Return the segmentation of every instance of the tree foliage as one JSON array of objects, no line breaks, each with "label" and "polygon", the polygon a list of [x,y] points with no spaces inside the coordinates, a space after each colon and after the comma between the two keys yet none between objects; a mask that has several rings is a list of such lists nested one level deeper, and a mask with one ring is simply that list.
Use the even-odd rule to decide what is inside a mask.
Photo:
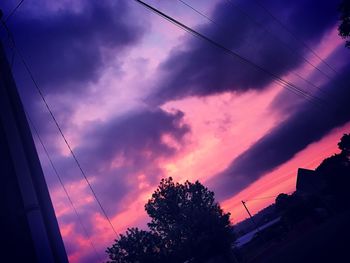
[{"label": "tree foliage", "polygon": [[344,134],[341,139],[339,143],[338,144],[339,149],[343,152],[341,153],[349,157],[350,153],[350,134]]},{"label": "tree foliage", "polygon": [[148,231],[140,230],[137,228],[129,228],[124,235],[122,233],[117,241],[106,251],[109,255],[110,260],[112,260],[108,262],[118,263],[122,263],[131,262],[135,263],[139,262],[148,263],[153,263],[160,262],[160,253],[159,255],[161,241],[159,237],[152,233]]},{"label": "tree foliage", "polygon": [[276,209],[279,211],[283,211],[287,209],[289,207],[290,203],[290,199],[291,199],[289,195],[284,193],[280,193],[275,200]]},{"label": "tree foliage", "polygon": [[349,154],[350,146],[350,134],[344,134],[339,143],[338,142],[338,146],[341,151],[341,153],[332,156],[327,158],[316,168],[316,172],[325,180],[326,184],[326,188],[325,190],[326,194],[329,194],[336,198],[337,202],[340,207],[346,207],[350,206],[347,201],[348,197],[348,191],[350,184],[350,158]]},{"label": "tree foliage", "polygon": [[[343,0],[339,8],[340,12],[340,20],[341,22],[338,28],[339,35],[345,39],[347,39],[350,35],[350,1],[348,0]],[[350,42],[348,39],[346,42],[346,47],[350,48]]]},{"label": "tree foliage", "polygon": [[231,248],[235,239],[229,218],[230,214],[224,212],[214,198],[214,193],[210,191],[199,182],[192,183],[187,181],[183,184],[175,183],[171,177],[167,179],[162,179],[158,187],[150,199],[145,206],[146,211],[152,220],[148,224],[150,231],[142,231],[135,228],[129,229],[125,235],[121,235],[112,247],[107,249],[111,262],[122,263],[137,262],[141,263],[156,262],[204,262],[209,259],[219,256],[229,258],[231,252]]},{"label": "tree foliage", "polygon": [[233,231],[229,219],[230,214],[223,212],[219,205],[215,202],[214,193],[209,190],[198,182],[192,183],[187,181],[183,184],[176,183],[171,178],[162,180],[159,186],[148,202],[145,207],[148,214],[151,218],[151,222],[148,224],[150,229],[162,236],[169,255],[178,260],[186,260],[193,258],[199,262],[216,254],[220,254],[229,251],[234,240]]},{"label": "tree foliage", "polygon": [[334,181],[338,178],[341,180],[345,180],[349,181],[350,177],[349,168],[350,170],[350,161],[349,157],[350,145],[350,134],[344,134],[338,144],[339,149],[341,150],[341,154],[336,154],[332,156],[325,159],[316,169],[316,171],[319,175],[329,179],[329,181]]}]

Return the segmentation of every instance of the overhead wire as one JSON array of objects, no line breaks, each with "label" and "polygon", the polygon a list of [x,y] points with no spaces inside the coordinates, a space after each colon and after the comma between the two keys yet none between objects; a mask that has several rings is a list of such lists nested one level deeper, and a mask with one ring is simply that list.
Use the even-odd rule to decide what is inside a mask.
[{"label": "overhead wire", "polygon": [[[294,93],[303,97],[313,102],[313,100],[320,100],[320,99],[304,91],[293,84],[281,78],[272,72],[269,71],[249,60],[241,56],[237,53],[227,48],[219,43],[200,33],[180,22],[169,16],[140,0],[134,0],[142,5],[176,25],[194,36],[199,37],[220,48],[231,55],[235,56],[237,58],[241,61],[248,64],[273,77],[278,84]],[[107,214],[99,200],[88,179],[78,160],[66,138],[45,98],[34,77],[28,65],[24,59],[23,56],[16,46],[15,44],[14,46],[20,58],[37,90],[56,125],[60,133],[72,156],[83,176],[95,198],[103,213],[110,225],[115,234],[117,234],[112,223],[109,218]],[[22,0],[11,13],[6,19],[9,19],[16,11],[23,2],[25,0]],[[7,31],[9,31],[5,24],[5,26]],[[184,3],[184,1],[180,0],[180,1]]]},{"label": "overhead wire", "polygon": [[235,1],[231,0],[227,0],[231,5],[232,6],[242,14],[250,20],[257,26],[265,28],[265,31],[277,40],[286,47],[294,54],[303,59],[304,61],[305,62],[324,76],[329,79],[332,79],[332,76],[325,72],[305,57],[296,53],[296,49],[290,47],[287,43],[277,36],[272,32],[266,28],[264,24],[258,21],[254,18],[247,12],[238,5]]},{"label": "overhead wire", "polygon": [[[318,66],[317,66],[307,58],[302,55],[297,53],[295,49],[291,47],[284,41],[282,39],[266,28],[264,24],[258,21],[242,8],[233,0],[226,0],[242,14],[249,19],[258,26],[265,28],[265,32],[269,33],[273,37],[290,50],[294,54],[299,57],[310,66],[327,78],[328,80],[332,80],[334,76],[332,76],[327,73]],[[326,61],[321,57],[309,46],[305,42],[300,39],[285,25],[275,16],[264,6],[262,4],[259,0],[250,0],[258,6],[264,10],[274,20],[290,35],[294,38],[294,40],[303,46],[323,63],[329,67],[335,74],[339,75],[337,71]],[[337,102],[332,104],[337,104],[338,99],[327,91],[321,88],[320,86],[316,85],[296,72],[292,73],[304,81],[309,85],[321,92],[322,94],[330,97]]]},{"label": "overhead wire", "polygon": [[[260,198],[246,199],[245,201],[249,202],[250,201],[266,199],[271,198],[279,196],[277,195],[273,196],[269,196]],[[316,161],[320,161],[323,157],[321,158],[315,158],[304,165],[304,167],[309,167],[312,163],[313,165]],[[323,149],[322,153],[328,152],[329,149],[334,148],[334,146],[328,146],[327,148]],[[285,174],[290,175],[296,173],[291,171]],[[266,185],[270,183],[271,182],[267,183],[268,182],[261,184],[260,187]],[[287,192],[287,194],[290,194],[294,192],[295,191],[290,191],[292,192]]]},{"label": "overhead wire", "polygon": [[[199,15],[203,17],[220,28],[222,25],[218,23],[207,15],[192,6],[183,0],[177,0],[195,12]],[[329,80],[331,77],[322,71],[316,66],[312,64],[312,63],[302,56],[297,54],[293,49],[283,42],[278,38],[268,31],[267,32],[269,33],[278,40],[280,41],[280,43],[284,45],[293,52],[293,55],[300,57],[303,59],[315,69],[326,76]],[[305,78],[296,72],[292,73],[300,79],[304,81],[309,85],[316,89],[322,93],[327,96],[332,96],[325,91],[320,87],[316,85],[306,78]],[[236,6],[232,0],[228,0],[233,6],[237,8],[240,12],[253,21],[254,21],[252,17],[242,9],[240,7]],[[261,23],[255,22],[255,24],[259,25],[263,25]],[[322,100],[327,103],[327,102],[320,98],[318,99]]]},{"label": "overhead wire", "polygon": [[[96,248],[91,239],[85,226],[84,225],[82,220],[78,213],[78,212],[64,184],[62,179],[57,170],[41,137],[37,129],[29,115],[27,111],[25,110],[24,110],[27,117],[28,121],[40,143],[42,147],[57,178],[70,204],[78,220],[78,222],[82,229],[86,238],[89,240],[90,244],[94,251],[98,260],[102,262],[103,261],[99,254],[98,253]],[[14,43],[10,43],[10,49],[12,50],[10,66],[10,69],[12,72],[13,68],[14,61],[15,55],[15,50]],[[17,7],[11,14],[15,14],[14,13],[18,8],[23,1],[21,1],[21,2]]]},{"label": "overhead wire", "polygon": [[217,21],[215,21],[208,16],[198,10],[189,4],[182,0],[177,0],[180,2],[184,5],[191,9],[198,14],[204,17],[211,22],[217,25],[219,25],[215,22]]},{"label": "overhead wire", "polygon": [[[270,199],[278,197],[281,193],[279,193],[279,194],[271,196],[267,196],[256,198],[243,200],[246,202],[254,201],[263,200]],[[296,191],[292,191],[290,192],[285,193],[283,194],[288,194],[288,195],[293,193]]]},{"label": "overhead wire", "polygon": [[29,66],[20,50],[18,49],[13,36],[11,32],[2,18],[1,22],[11,39],[13,46],[17,53],[20,59],[36,89],[42,100],[57,128],[71,155],[83,177],[95,199],[103,215],[107,221],[115,235],[118,235],[108,215],[91,184],[86,174],[76,156],[61,128],[43,93],[34,77],[34,76]]},{"label": "overhead wire", "polygon": [[[288,49],[292,52],[293,55],[303,60],[313,68],[319,72],[323,75],[328,79],[331,79],[332,77],[323,71],[303,56],[296,53],[295,49],[293,49],[283,41],[279,38],[269,31],[265,29],[266,32],[268,33],[277,40]],[[221,27],[218,23],[207,15],[192,6],[184,1],[185,0],[177,0],[179,1],[198,14],[217,26]],[[321,88],[302,76],[297,72],[293,72],[293,74],[306,83],[314,88],[318,90],[325,95],[329,96],[328,92],[326,92]],[[242,14],[252,21],[254,24],[259,26],[259,27],[263,26],[263,24],[256,21],[247,13],[233,2],[233,0],[228,0],[230,4],[234,7]]]},{"label": "overhead wire", "polygon": [[313,50],[306,42],[302,40],[295,34],[279,19],[267,8],[258,0],[250,0],[252,1],[257,5],[261,7],[270,17],[274,20],[285,30],[296,40],[299,42],[316,57],[330,69],[336,74],[338,75],[338,73],[336,69],[332,66],[324,59],[319,55],[318,55],[316,51]]},{"label": "overhead wire", "polygon": [[236,52],[224,46],[218,42],[195,30],[191,28],[179,21],[157,9],[141,0],[133,0],[136,2],[151,11],[187,32],[195,36],[204,40],[220,49],[226,53],[238,59],[242,62],[251,66],[268,75],[277,82],[276,83],[290,91],[306,99],[317,106],[323,106],[324,100],[301,89],[292,83],[289,82],[280,77],[276,74],[268,70],[246,58],[242,56]]},{"label": "overhead wire", "polygon": [[5,17],[4,21],[6,22],[12,17],[22,4],[23,4],[24,0],[21,0],[11,12]]},{"label": "overhead wire", "polygon": [[[154,7],[140,0],[134,0],[139,4],[165,19],[177,26],[183,30],[195,36],[207,41],[215,46],[220,48],[227,53],[234,56],[238,58],[243,62],[252,65],[263,72],[268,74],[276,80],[280,85],[282,82],[282,86],[301,95],[308,95],[304,98],[312,97],[311,98],[320,100],[320,99],[302,90],[293,84],[287,81],[282,78],[249,60],[241,56],[237,53],[206,36],[187,26],[183,23],[166,14]],[[247,200],[248,201],[262,200],[264,199],[277,197],[278,195],[274,196],[270,196],[258,198]],[[182,0],[178,0],[192,9],[197,13],[202,15],[200,12]],[[204,15],[208,19],[214,23],[217,24],[216,22]],[[315,65],[314,68],[320,70]],[[328,76],[324,72],[320,71],[325,75]],[[304,79],[306,81],[311,82]]]},{"label": "overhead wire", "polygon": [[[289,33],[296,39],[298,40],[298,38],[276,17],[265,7],[258,1],[256,0],[251,0],[254,2],[262,8]],[[197,10],[183,0],[178,0],[182,3],[190,8],[197,13],[204,17],[210,21],[215,24],[217,24],[214,20]],[[19,7],[23,4],[24,0],[21,0],[5,19],[5,22],[15,14]],[[331,66],[314,52],[310,47],[305,44],[307,43],[302,42],[304,46],[308,48],[311,52],[331,68],[336,72]],[[311,82],[305,79],[298,74],[296,75],[314,87],[319,88],[319,87],[315,85]],[[149,7],[151,7],[142,1],[141,1],[136,0],[137,2],[142,3]],[[295,89],[299,94],[303,93],[303,91],[301,90]],[[291,83],[285,82],[287,83],[281,83],[285,86],[289,84],[289,87]],[[307,93],[309,92],[304,92],[304,96],[311,96]],[[314,68],[320,70],[315,66],[309,62]],[[227,0],[232,3],[233,3],[232,0]],[[191,30],[190,31],[191,33],[195,33]],[[249,15],[244,12],[245,14],[249,16]],[[75,155],[73,158],[76,159]],[[255,64],[254,62],[255,66],[259,66]],[[325,73],[321,71],[324,75]]]},{"label": "overhead wire", "polygon": [[99,261],[101,262],[103,261],[98,252],[90,237],[81,217],[80,216],[73,202],[67,189],[64,184],[62,178],[58,172],[48,151],[37,129],[29,115],[28,112],[25,111],[28,120],[30,125],[32,128],[39,142],[42,147],[47,158],[63,190],[75,214],[87,240],[89,240],[90,245],[93,249]]}]

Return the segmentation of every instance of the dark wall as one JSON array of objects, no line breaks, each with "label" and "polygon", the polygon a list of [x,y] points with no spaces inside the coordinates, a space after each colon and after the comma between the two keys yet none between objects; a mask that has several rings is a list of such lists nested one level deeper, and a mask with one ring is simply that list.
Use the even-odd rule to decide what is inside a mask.
[{"label": "dark wall", "polygon": [[15,175],[13,163],[10,157],[9,149],[1,121],[0,121],[0,262],[36,262],[35,253],[29,227],[26,219],[25,212],[18,184],[17,179],[14,175]]}]

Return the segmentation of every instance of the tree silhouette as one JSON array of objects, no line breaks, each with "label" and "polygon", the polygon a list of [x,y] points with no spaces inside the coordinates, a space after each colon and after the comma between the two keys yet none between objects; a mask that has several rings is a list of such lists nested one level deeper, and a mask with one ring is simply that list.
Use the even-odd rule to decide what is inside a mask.
[{"label": "tree silhouette", "polygon": [[290,205],[291,201],[291,197],[287,194],[283,193],[280,193],[275,200],[275,202],[276,208],[278,212],[282,212],[286,210]]},{"label": "tree silhouette", "polygon": [[341,139],[339,143],[338,144],[339,149],[341,150],[343,154],[349,157],[350,153],[350,134],[344,134]]},{"label": "tree silhouette", "polygon": [[150,231],[139,230],[136,228],[128,229],[125,235],[121,235],[115,242],[112,247],[107,249],[109,256],[113,263],[142,263],[157,262],[178,263],[182,262],[201,263],[214,258],[215,262],[231,262],[231,251],[233,243],[235,239],[232,226],[229,219],[230,213],[224,213],[214,198],[214,193],[210,191],[199,182],[192,183],[187,181],[183,184],[175,183],[171,177],[167,179],[162,179],[158,187],[150,199],[145,206],[146,210],[152,221],[148,224]]},{"label": "tree silhouette", "polygon": [[164,241],[169,255],[178,262],[182,262],[186,260],[192,260],[192,262],[204,262],[204,260],[219,254],[228,254],[234,240],[233,230],[229,220],[230,213],[224,213],[214,198],[214,193],[209,190],[197,181],[193,183],[186,181],[184,184],[174,183],[171,177],[161,181],[159,186],[148,202],[145,207],[148,214],[151,218],[151,222],[148,225],[150,229],[161,236]]},{"label": "tree silhouette", "polygon": [[[350,35],[350,1],[348,0],[343,0],[339,8],[340,12],[340,20],[341,22],[338,28],[339,35],[343,38],[345,39],[349,37]],[[346,42],[346,47],[350,48],[350,42],[348,39]]]},{"label": "tree silhouette", "polygon": [[150,263],[161,263],[161,256],[160,252],[161,240],[158,236],[148,231],[140,230],[137,228],[129,228],[124,235],[120,235],[118,240],[109,248],[107,248],[107,252],[111,261],[107,262],[114,263],[125,263],[130,262],[137,263],[135,262]]},{"label": "tree silhouette", "polygon": [[336,154],[326,159],[316,168],[316,172],[324,179],[326,183],[326,187],[325,191],[336,198],[338,203],[339,207],[348,207],[350,206],[347,201],[348,197],[348,190],[350,186],[350,161],[349,157],[350,143],[350,134],[344,134],[339,143],[338,142],[338,146],[342,153]]}]

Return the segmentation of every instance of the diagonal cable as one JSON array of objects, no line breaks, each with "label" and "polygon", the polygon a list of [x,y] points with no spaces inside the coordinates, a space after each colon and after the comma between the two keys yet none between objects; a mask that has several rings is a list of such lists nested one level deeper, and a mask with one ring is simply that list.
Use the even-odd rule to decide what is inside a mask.
[{"label": "diagonal cable", "polygon": [[19,49],[17,47],[14,40],[13,36],[10,31],[5,22],[1,20],[2,25],[4,26],[11,38],[13,46],[17,53],[29,76],[41,98],[56,126],[68,149],[82,175],[95,199],[102,212],[104,216],[108,222],[112,230],[116,236],[118,235],[110,219],[98,197],[91,184],[75,154],[68,141],[61,128],[44,95],[35,79],[33,74],[30,68]]},{"label": "diagonal cable", "polygon": [[333,66],[332,66],[324,59],[319,55],[306,43],[297,36],[280,20],[267,8],[258,0],[250,0],[252,1],[261,8],[274,20],[285,30],[296,40],[300,43],[316,57],[322,62],[330,68],[334,73],[338,75],[338,73]]},{"label": "diagonal cable", "polygon": [[82,229],[84,233],[86,238],[89,240],[90,244],[94,251],[98,260],[102,262],[102,259],[98,253],[96,248],[91,239],[86,228],[83,223],[83,221],[78,212],[69,194],[67,189],[64,184],[62,179],[58,172],[42,139],[41,138],[37,129],[30,117],[28,113],[26,112],[27,119],[29,120],[30,125],[34,131],[45,153],[56,176],[57,177],[60,184],[75,214]]},{"label": "diagonal cable", "polygon": [[279,85],[296,94],[308,100],[318,106],[322,106],[322,102],[324,102],[324,100],[317,97],[301,89],[295,85],[287,81],[280,77],[276,74],[251,61],[232,50],[224,46],[218,42],[191,28],[181,22],[140,0],[134,0],[139,4],[172,23],[180,28],[185,31],[195,36],[204,40],[222,50],[226,53],[238,59],[243,63],[250,65],[273,78]]},{"label": "diagonal cable", "polygon": [[12,17],[22,4],[23,4],[24,0],[21,0],[17,5],[9,14],[4,20],[6,22]]}]

